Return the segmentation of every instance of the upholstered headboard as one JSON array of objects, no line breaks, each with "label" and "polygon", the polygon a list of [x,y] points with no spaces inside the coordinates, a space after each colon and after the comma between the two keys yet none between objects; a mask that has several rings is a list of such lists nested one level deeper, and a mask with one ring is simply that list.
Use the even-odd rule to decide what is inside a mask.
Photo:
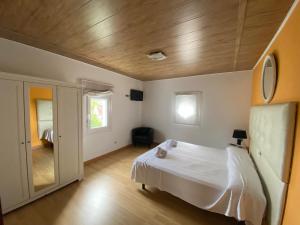
[{"label": "upholstered headboard", "polygon": [[280,104],[260,106],[255,106],[251,108],[250,119],[250,127],[249,131],[250,135],[250,153],[256,165],[261,178],[267,200],[267,207],[266,218],[269,225],[281,225],[287,189],[289,181],[293,144],[295,117],[296,113],[296,103],[286,103],[284,104]]}]

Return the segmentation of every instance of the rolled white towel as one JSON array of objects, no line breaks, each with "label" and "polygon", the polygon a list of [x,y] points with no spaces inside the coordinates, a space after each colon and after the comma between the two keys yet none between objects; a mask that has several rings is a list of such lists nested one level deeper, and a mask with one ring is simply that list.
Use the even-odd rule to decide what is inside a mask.
[{"label": "rolled white towel", "polygon": [[155,157],[161,158],[165,158],[167,154],[167,150],[164,149],[160,147],[158,147],[155,155],[157,156]]},{"label": "rolled white towel", "polygon": [[169,143],[169,146],[172,147],[177,147],[178,142],[175,140],[171,139]]}]

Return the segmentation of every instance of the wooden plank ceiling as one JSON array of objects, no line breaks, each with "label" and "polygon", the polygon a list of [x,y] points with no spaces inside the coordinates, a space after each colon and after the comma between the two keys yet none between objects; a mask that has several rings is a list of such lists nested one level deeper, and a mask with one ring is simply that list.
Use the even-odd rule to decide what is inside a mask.
[{"label": "wooden plank ceiling", "polygon": [[[9,39],[47,50],[105,68],[142,80],[151,80],[212,73],[252,69],[258,59],[272,38],[294,0],[134,0],[0,0],[0,36]],[[164,61],[152,61],[146,57],[146,54],[154,50],[161,50],[169,57]]]}]

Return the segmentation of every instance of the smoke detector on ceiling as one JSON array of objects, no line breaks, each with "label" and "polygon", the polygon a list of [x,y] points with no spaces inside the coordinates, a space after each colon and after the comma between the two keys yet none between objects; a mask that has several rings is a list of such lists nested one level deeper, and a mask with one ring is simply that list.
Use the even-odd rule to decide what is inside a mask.
[{"label": "smoke detector on ceiling", "polygon": [[154,51],[156,52],[152,52],[147,55],[149,59],[150,58],[151,60],[155,60],[158,61],[166,59],[168,57],[161,51]]}]

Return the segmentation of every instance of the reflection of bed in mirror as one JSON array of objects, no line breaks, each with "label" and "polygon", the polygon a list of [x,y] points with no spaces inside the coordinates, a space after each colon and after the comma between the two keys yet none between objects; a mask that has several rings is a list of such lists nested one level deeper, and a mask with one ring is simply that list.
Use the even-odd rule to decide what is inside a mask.
[{"label": "reflection of bed in mirror", "polygon": [[52,100],[43,100],[39,99],[36,101],[37,111],[37,122],[39,139],[44,143],[42,144],[53,144],[53,117]]},{"label": "reflection of bed in mirror", "polygon": [[41,139],[41,141],[45,144],[51,144],[49,145],[53,144],[53,129],[45,129],[43,132]]},{"label": "reflection of bed in mirror", "polygon": [[34,100],[36,107],[36,114],[37,134],[39,142],[33,149],[32,153],[33,175],[33,181],[35,192],[43,189],[54,184],[55,183],[54,164],[54,150],[53,141],[54,143],[53,134],[53,104],[52,99],[38,99],[44,96],[38,96],[38,98]]}]

